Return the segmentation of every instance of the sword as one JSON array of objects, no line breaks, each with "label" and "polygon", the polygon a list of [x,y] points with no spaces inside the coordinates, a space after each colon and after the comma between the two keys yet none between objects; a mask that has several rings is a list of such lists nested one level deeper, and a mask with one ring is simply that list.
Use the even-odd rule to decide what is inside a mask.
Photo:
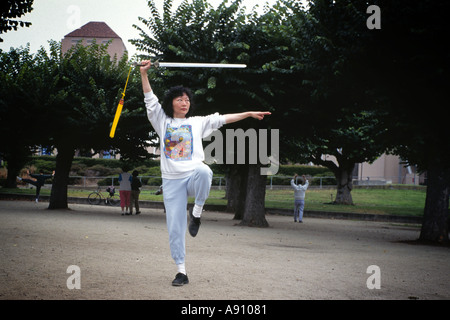
[{"label": "sword", "polygon": [[[214,63],[189,63],[167,62],[163,62],[155,61],[155,62],[151,64],[157,68],[161,67],[176,68],[247,68],[246,64],[236,64]],[[143,66],[139,63],[135,62],[132,64],[136,67],[137,66]]]}]

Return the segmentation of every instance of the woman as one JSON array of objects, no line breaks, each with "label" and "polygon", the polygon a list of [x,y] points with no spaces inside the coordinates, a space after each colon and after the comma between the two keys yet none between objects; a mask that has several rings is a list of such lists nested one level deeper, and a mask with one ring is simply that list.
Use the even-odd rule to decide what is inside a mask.
[{"label": "woman", "polygon": [[131,210],[129,214],[128,211],[130,206],[131,186],[131,182],[132,178],[126,167],[122,167],[122,172],[119,176],[119,188],[120,204],[122,212],[122,216],[127,215],[131,215]]},{"label": "woman", "polygon": [[148,118],[160,138],[161,162],[161,170],[163,181],[163,194],[171,253],[179,271],[171,284],[175,286],[181,286],[189,283],[185,266],[185,236],[187,224],[186,217],[186,211],[188,196],[195,196],[195,204],[189,211],[190,220],[189,232],[192,237],[196,236],[200,226],[200,220],[203,206],[209,194],[213,174],[210,168],[203,163],[204,155],[202,144],[202,138],[206,137],[225,124],[236,122],[251,117],[260,120],[271,112],[248,112],[233,114],[221,115],[217,113],[202,117],[193,117],[193,95],[189,89],[181,86],[170,88],[164,100],[162,106],[153,92],[148,77],[147,73],[152,63],[148,60],[142,62],[140,67],[144,98]]}]

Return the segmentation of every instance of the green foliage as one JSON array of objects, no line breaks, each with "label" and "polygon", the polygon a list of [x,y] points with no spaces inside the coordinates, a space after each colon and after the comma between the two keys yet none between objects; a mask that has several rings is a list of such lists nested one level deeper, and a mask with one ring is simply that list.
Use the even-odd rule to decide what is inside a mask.
[{"label": "green foliage", "polygon": [[[234,1],[228,5],[228,1],[223,1],[215,10],[204,0],[183,1],[172,13],[172,1],[165,0],[162,15],[156,7],[154,1],[148,1],[151,15],[149,18],[139,17],[140,22],[145,26],[133,25],[140,33],[141,38],[131,41],[138,49],[148,53],[152,60],[160,59],[164,61],[187,62],[246,63],[251,65],[251,52],[255,38],[250,36],[250,30],[249,18],[240,8],[242,0]],[[227,113],[247,110],[250,105],[265,103],[258,96],[256,92],[257,82],[248,80],[252,70],[201,69],[194,68],[178,69],[162,69],[152,71],[152,86],[158,96],[162,97],[165,89],[180,84],[190,87],[195,94],[196,114],[210,114],[214,112]]]},{"label": "green foliage", "polygon": [[321,174],[333,175],[332,174],[328,168],[318,166],[296,165],[281,165],[278,172],[278,175],[293,176],[294,176],[294,174],[302,175],[317,176]]},{"label": "green foliage", "polygon": [[[278,83],[272,85],[277,105],[274,115],[275,120],[283,123],[280,134],[284,137],[281,141],[282,157],[286,160],[306,162],[312,161],[318,164],[327,166],[336,173],[340,165],[350,171],[354,163],[372,161],[386,150],[385,137],[386,129],[380,119],[382,113],[376,109],[376,101],[359,78],[361,74],[361,47],[353,40],[360,38],[367,30],[365,22],[367,5],[353,1],[345,1],[335,2],[318,0],[310,2],[311,9],[307,12],[298,1],[280,1],[260,19],[264,24],[263,30],[267,36],[276,46],[274,58],[264,65],[264,69],[278,75],[274,78]],[[338,164],[322,161],[323,154],[336,156]]]},{"label": "green foliage", "polygon": [[[120,173],[122,167],[125,162],[115,159],[101,159],[97,158],[75,157],[72,164],[71,171],[71,175],[87,176],[100,175],[98,176],[106,175],[106,176]],[[50,172],[54,170],[56,165],[56,157],[52,156],[33,156],[31,160],[25,164],[28,167],[34,166],[37,172],[42,169],[46,172]],[[159,173],[159,161],[149,159],[142,162],[140,167],[136,167],[142,176],[148,172],[145,170],[157,170]],[[97,174],[91,174],[94,170]],[[160,173],[156,174],[160,176]]]},{"label": "green foliage", "polygon": [[[113,150],[126,159],[147,159],[149,155],[146,150],[151,129],[145,116],[141,88],[137,77],[132,75],[129,84],[123,112],[115,139],[109,138],[109,131],[125,82],[129,69],[126,54],[120,61],[110,58],[106,51],[109,44],[93,44],[85,47],[80,44],[72,47],[66,54],[62,56],[60,43],[51,40],[49,52],[42,48],[34,55],[30,53],[29,47],[9,50],[11,52],[0,52],[0,94],[0,129],[1,135],[11,137],[0,146],[0,152],[10,165],[27,156],[37,146],[45,146],[49,149],[63,147],[71,149],[94,150],[94,154],[102,150]],[[14,127],[14,135],[10,134]]]},{"label": "green foliage", "polygon": [[386,137],[393,151],[424,171],[433,166],[446,170],[450,170],[450,142],[447,117],[443,116],[443,106],[447,104],[450,81],[449,63],[450,55],[443,40],[447,35],[447,22],[442,13],[450,11],[450,3],[446,1],[413,1],[400,0],[396,1],[375,1],[382,9],[382,32],[371,33],[366,42],[365,57],[371,62],[365,70],[370,74],[370,86],[376,93],[377,99],[384,102],[381,106],[386,112],[385,122],[391,133]]},{"label": "green foliage", "polygon": [[[103,159],[95,158],[75,157],[70,170],[70,176],[82,176],[93,177],[97,176],[104,177],[111,177],[116,176],[120,173],[123,162],[115,159]],[[327,168],[318,166],[296,165],[281,165],[278,174],[272,178],[273,185],[289,185],[291,179],[296,172],[299,175],[305,175],[309,177],[328,177],[333,175]],[[142,181],[144,185],[158,186],[162,184],[159,161],[153,160],[146,160],[138,166],[130,166],[129,172],[136,170],[139,172],[139,176],[146,176]],[[36,173],[43,169],[45,173],[50,173],[55,169],[56,159],[54,156],[33,156],[31,160],[24,165],[27,168],[33,167]],[[226,173],[223,166],[213,164],[211,167],[215,177],[225,177]],[[110,178],[99,181],[98,184],[104,186],[112,184]],[[323,180],[326,185],[335,184],[334,180],[327,181]],[[219,180],[214,178],[213,185],[219,185]],[[312,184],[318,184],[319,180],[313,180]],[[223,178],[221,184],[225,186],[225,181]],[[270,177],[268,177],[267,184],[270,184]]]},{"label": "green foliage", "polygon": [[[31,22],[19,21],[13,19],[18,18],[27,13],[31,12],[33,9],[32,7],[34,0],[10,0],[2,3],[3,7],[2,12],[0,19],[0,34],[6,33],[7,31],[16,30],[20,27],[27,27],[31,26]],[[2,38],[0,38],[0,42],[4,42]]]}]

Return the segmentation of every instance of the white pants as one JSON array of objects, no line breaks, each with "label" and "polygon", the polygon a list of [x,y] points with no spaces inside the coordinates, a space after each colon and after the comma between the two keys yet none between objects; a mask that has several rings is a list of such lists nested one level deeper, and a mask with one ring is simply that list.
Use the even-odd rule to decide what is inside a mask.
[{"label": "white pants", "polygon": [[187,207],[188,197],[195,197],[195,204],[203,206],[209,195],[213,174],[210,168],[206,165],[202,164],[194,170],[190,176],[182,179],[163,179],[163,194],[166,213],[166,218],[169,235],[169,241],[172,257],[177,265],[185,262],[185,239],[187,224]]},{"label": "white pants", "polygon": [[296,222],[298,217],[298,221],[302,221],[303,217],[304,205],[305,204],[304,200],[295,200],[294,203],[294,219]]}]

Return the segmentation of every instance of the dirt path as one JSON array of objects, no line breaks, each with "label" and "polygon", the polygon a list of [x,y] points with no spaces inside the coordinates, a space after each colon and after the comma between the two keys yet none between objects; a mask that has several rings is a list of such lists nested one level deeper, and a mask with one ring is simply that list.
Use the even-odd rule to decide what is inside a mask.
[{"label": "dirt path", "polygon": [[[177,271],[170,255],[164,212],[158,209],[144,209],[140,216],[121,216],[118,208],[70,204],[71,210],[46,210],[48,204],[23,201],[0,201],[0,299],[253,299],[446,299],[450,298],[450,248],[406,244],[398,241],[418,239],[419,227],[377,222],[319,219],[306,219],[304,224],[294,223],[290,217],[271,215],[267,217],[271,228],[261,229],[236,226],[231,215],[217,212],[204,212],[201,229],[197,238],[187,237],[187,268],[190,284],[183,287],[172,287],[171,283]],[[65,271],[71,264],[79,267],[81,289],[68,290],[67,281],[71,275]],[[378,275],[366,272],[370,265],[379,266],[381,289],[368,289],[367,280]]]}]

